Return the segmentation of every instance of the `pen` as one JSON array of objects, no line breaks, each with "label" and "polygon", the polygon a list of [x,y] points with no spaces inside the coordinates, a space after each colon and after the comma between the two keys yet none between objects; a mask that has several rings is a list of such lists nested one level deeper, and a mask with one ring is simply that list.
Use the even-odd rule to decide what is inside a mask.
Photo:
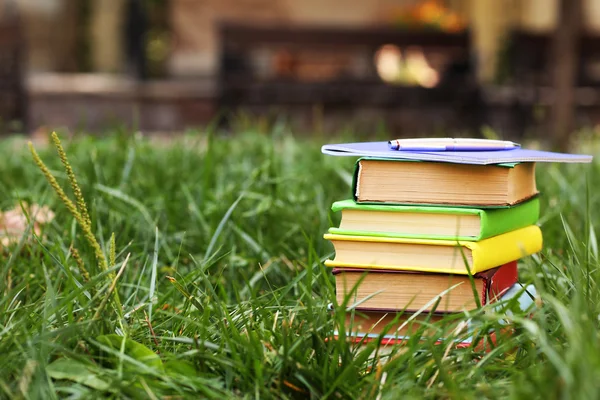
[{"label": "pen", "polygon": [[424,138],[422,139],[396,139],[388,142],[389,148],[393,150],[408,151],[486,151],[507,150],[520,148],[519,144],[509,141],[480,139],[454,138]]}]

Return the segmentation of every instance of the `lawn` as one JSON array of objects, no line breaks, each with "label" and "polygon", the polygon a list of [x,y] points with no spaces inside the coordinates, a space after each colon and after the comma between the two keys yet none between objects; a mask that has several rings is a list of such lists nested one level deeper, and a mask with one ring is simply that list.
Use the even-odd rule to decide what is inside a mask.
[{"label": "lawn", "polygon": [[[540,296],[537,310],[530,319],[517,312],[511,319],[515,332],[500,336],[496,346],[486,342],[485,349],[459,349],[429,340],[412,340],[378,364],[371,359],[375,344],[362,349],[332,337],[344,318],[340,306],[333,315],[326,306],[334,301],[333,278],[322,262],[332,256],[332,247],[321,237],[340,217],[329,210],[331,202],[349,197],[353,158],[322,156],[320,146],[332,138],[300,139],[278,131],[266,134],[249,131],[229,138],[193,132],[168,144],[118,132],[104,137],[61,138],[86,203],[87,214],[79,203],[77,220],[53,190],[22,139],[6,140],[0,150],[0,201],[2,211],[24,203],[48,205],[57,216],[36,235],[26,233],[2,248],[0,270],[0,398],[188,398],[354,398],[377,399],[414,398],[600,398],[600,274],[595,230],[600,212],[600,165],[540,165],[536,173],[542,201],[541,227],[544,234],[544,251],[520,263],[520,281],[535,284]],[[36,151],[73,202],[68,176],[53,145],[35,144]],[[487,308],[464,315],[493,328],[504,317]],[[465,333],[448,331],[440,324],[440,334],[452,339]]]}]

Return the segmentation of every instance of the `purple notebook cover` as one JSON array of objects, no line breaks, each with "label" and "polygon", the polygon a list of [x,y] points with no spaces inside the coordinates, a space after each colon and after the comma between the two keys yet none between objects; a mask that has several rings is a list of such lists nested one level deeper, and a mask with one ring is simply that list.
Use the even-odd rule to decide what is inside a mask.
[{"label": "purple notebook cover", "polygon": [[592,161],[592,155],[574,154],[568,154],[534,150],[518,149],[490,151],[431,151],[423,152],[390,150],[387,142],[367,142],[322,145],[321,151],[325,154],[339,156],[370,157],[424,161],[444,162],[464,164],[476,164],[480,165],[493,164],[508,164],[524,162],[548,162],[571,163],[588,163]]}]

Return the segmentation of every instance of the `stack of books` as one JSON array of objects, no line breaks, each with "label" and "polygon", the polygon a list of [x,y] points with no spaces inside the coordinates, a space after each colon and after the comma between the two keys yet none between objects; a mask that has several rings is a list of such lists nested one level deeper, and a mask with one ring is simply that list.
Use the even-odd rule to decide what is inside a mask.
[{"label": "stack of books", "polygon": [[539,204],[534,162],[484,165],[415,161],[385,158],[363,157],[357,161],[354,174],[352,199],[333,203],[332,210],[342,213],[340,225],[331,229],[324,237],[334,245],[335,259],[325,261],[335,276],[337,302],[354,311],[346,313],[347,335],[356,340],[370,338],[405,339],[418,330],[422,334],[428,334],[421,323],[424,318],[430,324],[442,319],[447,313],[460,313],[522,293],[517,290],[517,260],[542,250],[542,234],[536,223],[539,217]]}]

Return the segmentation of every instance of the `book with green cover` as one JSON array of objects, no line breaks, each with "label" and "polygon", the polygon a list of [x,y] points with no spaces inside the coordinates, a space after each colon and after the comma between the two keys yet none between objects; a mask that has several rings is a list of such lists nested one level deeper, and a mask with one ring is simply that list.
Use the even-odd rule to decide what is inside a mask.
[{"label": "book with green cover", "polygon": [[332,206],[333,211],[342,213],[340,227],[331,227],[328,233],[344,235],[385,237],[437,239],[452,239],[476,241],[498,235],[534,224],[539,220],[539,199],[536,197],[508,208],[485,209],[454,207],[433,207],[413,205],[398,205],[360,204],[350,199],[336,202]]}]

